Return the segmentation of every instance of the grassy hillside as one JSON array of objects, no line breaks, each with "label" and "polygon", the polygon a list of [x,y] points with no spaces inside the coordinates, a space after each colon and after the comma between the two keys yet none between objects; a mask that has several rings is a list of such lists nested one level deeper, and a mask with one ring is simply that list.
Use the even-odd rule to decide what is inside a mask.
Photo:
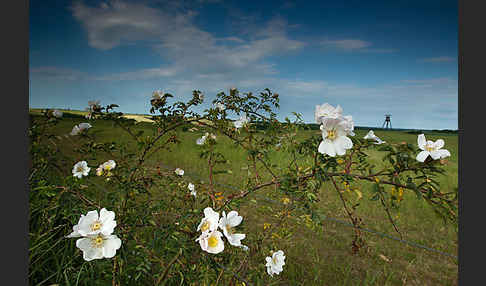
[{"label": "grassy hillside", "polygon": [[[352,229],[334,220],[348,221],[339,198],[328,182],[322,186],[320,197],[320,207],[329,219],[324,222],[324,228],[319,231],[312,231],[295,222],[287,227],[300,235],[294,237],[289,244],[280,246],[286,250],[287,263],[280,277],[285,283],[278,285],[457,285],[458,260],[371,233],[364,233],[368,243],[368,251],[354,255],[350,255],[350,245],[352,238]],[[397,224],[403,235],[403,239],[455,255],[457,255],[457,227],[444,224],[433,212],[425,202],[416,200],[413,192],[405,192],[399,213],[394,213]],[[148,160],[148,165],[184,169],[187,176],[198,182],[208,180],[208,169],[206,160],[199,158],[200,149],[194,142],[207,131],[200,128],[194,132],[178,130],[179,144],[172,146],[169,151],[161,151]],[[239,188],[243,186],[248,174],[246,159],[247,154],[221,135],[217,133],[218,149],[230,162],[228,167],[233,174],[223,174],[216,177],[217,182]],[[376,201],[370,201],[371,184],[363,184],[360,188],[363,195],[362,199],[354,198],[359,203],[358,214],[365,218],[365,227],[376,231],[398,236],[388,221],[386,214]],[[263,223],[275,223],[268,215],[257,210],[254,205],[273,205],[265,198],[272,198],[273,188],[268,188],[244,203],[240,207],[240,214],[244,217],[247,232],[263,231]],[[434,140],[441,138],[445,140],[445,146],[452,154],[445,168],[448,174],[438,179],[444,190],[452,190],[458,187],[458,134],[427,132],[427,139]],[[115,141],[127,144],[128,149],[135,150],[136,145],[125,132],[108,121],[90,121],[93,126],[89,131],[98,141],[107,142]],[[63,155],[60,166],[66,177],[70,174],[73,164],[84,158],[73,151],[72,146],[81,143],[70,137],[63,137],[59,156]],[[417,135],[401,131],[375,130],[375,135],[388,142],[408,142],[416,145]],[[87,120],[81,118],[63,118],[56,127],[55,134],[61,136],[68,134],[74,125]],[[283,166],[292,158],[282,150],[270,153],[270,161],[278,166]],[[137,116],[131,116],[141,122],[134,127],[146,134],[153,134],[151,124]],[[368,152],[373,163],[383,167],[382,153],[375,149]],[[300,132],[299,137],[303,139],[313,136],[321,136],[318,130],[308,130]],[[87,161],[95,165],[112,158],[104,155]],[[363,137],[369,130],[357,129],[356,136]],[[218,191],[231,193],[235,191],[225,187],[219,187]],[[63,111],[69,113],[83,115],[82,111]],[[39,110],[31,110],[32,114],[39,114]]]}]

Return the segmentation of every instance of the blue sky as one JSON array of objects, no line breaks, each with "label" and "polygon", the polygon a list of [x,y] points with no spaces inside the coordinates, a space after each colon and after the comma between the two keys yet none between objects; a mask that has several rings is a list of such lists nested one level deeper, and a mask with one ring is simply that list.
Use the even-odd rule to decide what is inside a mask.
[{"label": "blue sky", "polygon": [[157,88],[171,93],[181,100],[189,99],[194,89],[202,90],[206,97],[207,107],[217,93],[235,87],[244,92],[258,92],[267,87],[280,94],[281,103],[279,119],[291,116],[291,112],[301,113],[306,122],[313,122],[315,105],[326,103],[342,106],[345,115],[352,115],[356,126],[382,126],[386,112],[392,114],[392,127],[426,129],[458,129],[458,70],[457,66],[458,24],[457,1],[436,0],[420,1],[245,1],[203,0],[181,1],[164,0],[150,1],[50,1],[34,0],[29,2],[30,30],[29,65],[29,105],[33,108],[60,108],[85,109],[88,100],[100,100],[102,104],[117,103],[120,111],[130,113],[149,113],[151,92]]}]

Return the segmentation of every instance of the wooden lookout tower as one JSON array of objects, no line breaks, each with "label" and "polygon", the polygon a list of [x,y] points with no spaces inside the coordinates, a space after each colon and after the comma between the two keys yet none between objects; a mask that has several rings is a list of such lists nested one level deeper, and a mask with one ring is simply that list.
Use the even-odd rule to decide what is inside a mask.
[{"label": "wooden lookout tower", "polygon": [[383,123],[382,128],[387,128],[388,130],[388,128],[392,129],[391,119],[389,118],[391,118],[391,114],[385,114],[385,121]]}]

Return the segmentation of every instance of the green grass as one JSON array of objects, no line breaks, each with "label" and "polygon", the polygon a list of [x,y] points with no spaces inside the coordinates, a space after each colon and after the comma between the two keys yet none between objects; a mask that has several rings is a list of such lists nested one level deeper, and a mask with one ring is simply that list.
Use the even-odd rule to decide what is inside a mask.
[{"label": "green grass", "polygon": [[[353,231],[350,227],[328,220],[324,221],[324,228],[319,231],[313,231],[291,220],[288,226],[295,234],[288,244],[280,245],[287,257],[283,272],[278,276],[282,282],[270,285],[457,285],[458,266],[457,260],[373,234],[364,232],[369,247],[368,250],[355,255],[349,254]],[[403,239],[430,247],[457,256],[457,226],[444,224],[424,201],[417,200],[414,193],[406,192],[400,208],[396,222],[403,235]],[[207,162],[199,157],[199,148],[194,142],[205,132],[201,129],[195,132],[178,132],[180,144],[172,146],[170,152],[162,151],[154,155],[147,163],[154,166],[161,164],[175,168],[179,167],[185,170],[187,175],[207,181],[208,173]],[[218,135],[218,151],[224,154],[230,161],[229,167],[233,174],[218,175],[215,181],[237,187],[242,187],[248,175],[246,168],[246,153],[232,145],[228,139]],[[365,219],[364,227],[398,237],[379,202],[369,201],[370,184],[365,184],[360,187],[363,194],[357,214]],[[255,205],[273,205],[262,200],[262,196],[272,197],[273,188],[262,190],[257,196],[249,197],[256,202],[248,200],[241,204],[239,212],[244,218],[245,232],[258,232],[263,230],[263,223],[275,223],[269,217],[270,211],[264,212],[258,211]],[[445,146],[452,154],[445,168],[448,176],[439,177],[439,182],[445,191],[451,191],[458,186],[458,139],[457,134],[439,133],[426,133],[427,139],[434,140],[441,138],[445,140]],[[134,151],[136,147],[129,136],[110,122],[99,120],[92,123],[91,134],[99,141],[125,143]],[[348,221],[338,196],[329,183],[322,186],[320,197],[320,207],[328,217]],[[70,173],[72,165],[83,158],[72,150],[72,144],[78,144],[71,138],[65,138],[59,148],[65,157],[61,167],[67,177]],[[379,130],[374,133],[387,142],[408,142],[416,145],[417,135],[396,131]],[[63,118],[55,130],[57,135],[68,134],[74,125],[86,121],[82,118]],[[283,167],[291,158],[284,150],[271,153],[269,160]],[[378,166],[382,166],[381,152],[371,149],[368,154],[373,162]],[[147,134],[153,134],[150,123],[138,123],[135,128],[142,130]],[[302,138],[320,135],[317,130],[307,130],[298,135]],[[105,157],[93,158],[97,162],[87,160],[90,165],[96,165],[112,158]],[[356,136],[363,137],[369,130],[356,130]],[[222,188],[218,191],[230,193],[235,191]],[[379,256],[383,255],[391,261],[386,261]]]}]

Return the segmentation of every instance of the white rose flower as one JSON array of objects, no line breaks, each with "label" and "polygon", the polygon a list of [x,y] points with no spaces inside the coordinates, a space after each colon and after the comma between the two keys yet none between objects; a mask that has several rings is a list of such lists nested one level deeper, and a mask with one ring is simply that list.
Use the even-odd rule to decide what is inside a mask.
[{"label": "white rose flower", "polygon": [[226,109],[225,105],[221,103],[217,102],[215,105],[216,108],[220,111],[222,111]]},{"label": "white rose flower", "polygon": [[387,142],[382,140],[374,134],[373,130],[371,130],[362,138],[365,139],[369,139],[377,141],[377,142],[372,143],[374,144],[378,144],[376,145],[382,144]]},{"label": "white rose flower", "polygon": [[72,130],[70,134],[70,135],[74,136],[79,134],[81,131],[77,125],[75,125]]},{"label": "white rose flower", "polygon": [[174,172],[178,175],[181,176],[185,175],[184,174],[184,170],[179,168],[176,168]]},{"label": "white rose flower", "polygon": [[116,163],[114,160],[110,160],[100,165],[99,166],[96,171],[96,173],[99,177],[100,176],[104,175],[111,176],[111,170],[115,168],[116,167]]},{"label": "white rose flower", "polygon": [[99,216],[97,210],[89,211],[86,215],[82,215],[77,225],[73,226],[73,232],[68,236],[72,237],[76,237],[76,235],[83,236],[91,236],[99,234],[106,235],[112,234],[116,225],[115,214],[113,211],[109,211],[104,208],[100,210]]},{"label": "white rose flower", "polygon": [[379,145],[387,142],[380,139],[381,138],[376,137],[376,141],[378,141],[373,143],[374,144]]},{"label": "white rose flower", "polygon": [[92,127],[93,126],[89,123],[80,123],[78,126],[78,127],[81,131],[86,130]]},{"label": "white rose flower", "polygon": [[94,101],[88,101],[88,105],[91,107],[92,106],[98,106],[100,103],[100,101],[98,100]]},{"label": "white rose flower", "polygon": [[85,161],[80,161],[75,164],[72,171],[74,177],[76,177],[80,179],[83,177],[81,176],[88,176],[90,169],[87,165],[87,162]]},{"label": "white rose flower", "polygon": [[345,154],[346,150],[352,148],[353,144],[351,140],[346,136],[347,134],[346,127],[348,123],[341,118],[327,118],[322,121],[323,123],[321,126],[322,135],[323,139],[320,144],[318,148],[318,152],[328,155],[332,157],[336,156],[336,154],[340,156]]},{"label": "white rose flower", "polygon": [[285,265],[285,259],[284,252],[281,250],[278,251],[273,253],[271,257],[267,257],[265,258],[266,262],[267,272],[269,275],[273,277],[273,273],[278,275],[282,270],[283,272],[283,265]]},{"label": "white rose flower", "polygon": [[189,193],[194,196],[195,198],[197,194],[197,192],[195,190],[195,185],[191,183],[188,184],[188,188],[191,192]]},{"label": "white rose flower", "polygon": [[103,164],[104,170],[109,171],[115,168],[116,166],[116,162],[113,160],[109,160]]},{"label": "white rose flower", "polygon": [[161,90],[157,90],[153,92],[152,95],[152,99],[158,100],[162,98],[163,92]]},{"label": "white rose flower", "polygon": [[230,244],[234,246],[241,246],[241,240],[245,238],[247,236],[244,234],[235,233],[234,228],[240,224],[243,218],[235,211],[230,211],[226,217],[226,215],[224,211],[223,210],[223,214],[219,221],[219,227],[222,229],[225,236]]},{"label": "white rose flower", "polygon": [[54,110],[52,113],[52,114],[54,117],[61,118],[63,114],[64,113],[58,110]]},{"label": "white rose flower", "polygon": [[115,256],[116,252],[121,246],[121,240],[115,235],[109,235],[97,234],[99,235],[90,236],[81,238],[76,241],[76,246],[83,251],[83,256],[84,260],[89,261],[94,259],[111,258]]},{"label": "white rose flower", "polygon": [[443,139],[438,139],[438,140],[434,142],[430,140],[426,140],[425,136],[424,134],[420,134],[419,136],[418,134],[418,145],[421,150],[424,150],[417,155],[416,160],[420,162],[424,162],[426,158],[430,155],[434,160],[439,159],[441,159],[447,157],[451,155],[449,151],[445,149],[440,149],[443,147],[445,143]]},{"label": "white rose flower", "polygon": [[194,191],[195,189],[195,185],[192,183],[190,183],[188,184],[188,188],[190,191]]},{"label": "white rose flower", "polygon": [[208,133],[206,133],[206,134],[202,136],[203,137],[197,139],[196,142],[197,145],[204,145],[206,140],[208,136]]},{"label": "white rose flower", "polygon": [[243,114],[238,120],[234,121],[234,126],[238,129],[242,127],[246,124],[248,123],[248,118],[247,120],[246,114]]},{"label": "white rose flower", "polygon": [[362,138],[365,139],[373,139],[373,141],[376,137],[376,135],[375,135],[373,130],[369,130],[369,132]]},{"label": "white rose flower", "polygon": [[354,122],[351,115],[342,116],[342,117],[345,123],[344,126],[345,126],[345,130],[347,133],[347,135],[353,136],[355,135],[354,130]]},{"label": "white rose flower", "polygon": [[218,228],[219,218],[220,217],[219,213],[214,211],[211,207],[208,207],[204,209],[204,213],[205,217],[203,218],[197,228],[197,231],[201,230],[202,232],[213,231],[217,229]]},{"label": "white rose flower", "polygon": [[322,123],[322,120],[326,118],[337,118],[341,116],[342,116],[342,109],[339,105],[335,108],[327,103],[322,104],[324,105],[316,105],[315,110],[315,119],[317,123]]},{"label": "white rose flower", "polygon": [[222,252],[224,249],[224,243],[221,237],[222,237],[222,233],[216,230],[213,231],[203,232],[197,240],[196,238],[196,243],[198,240],[201,247],[201,249],[209,253],[216,254]]},{"label": "white rose flower", "polygon": [[80,123],[79,125],[75,125],[72,130],[70,134],[71,136],[77,135],[83,131],[88,129],[92,127],[91,124],[87,123]]}]

